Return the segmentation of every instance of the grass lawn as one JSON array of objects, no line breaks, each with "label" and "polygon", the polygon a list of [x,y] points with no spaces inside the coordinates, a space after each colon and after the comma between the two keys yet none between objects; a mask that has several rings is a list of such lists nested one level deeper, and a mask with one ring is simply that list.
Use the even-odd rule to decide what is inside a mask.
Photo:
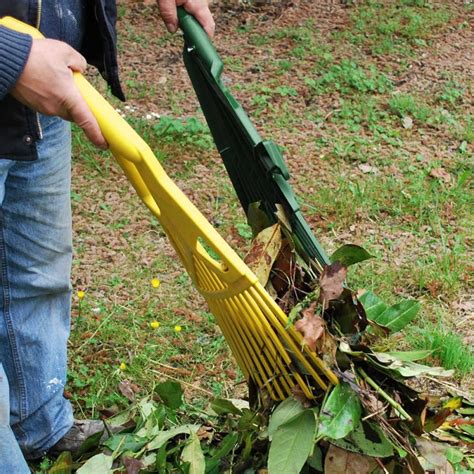
[{"label": "grass lawn", "polygon": [[[423,305],[418,320],[400,335],[377,342],[382,348],[434,349],[432,362],[456,369],[455,382],[472,389],[473,352],[472,235],[472,181],[474,136],[472,31],[467,20],[473,13],[473,5],[455,1],[437,2],[410,0],[383,2],[370,0],[346,6],[335,2],[304,1],[286,8],[267,7],[257,10],[217,10],[216,45],[225,62],[225,83],[241,102],[263,136],[274,139],[284,150],[293,183],[306,217],[329,254],[343,243],[359,244],[378,257],[361,265],[350,277],[351,287],[370,289],[392,304],[402,297],[417,298]],[[246,392],[244,381],[216,324],[183,269],[159,225],[136,196],[109,153],[96,151],[78,130],[74,135],[73,204],[75,237],[74,286],[69,379],[66,391],[78,416],[98,417],[102,408],[122,408],[129,403],[119,390],[119,381],[130,380],[138,397],[151,393],[156,383],[166,380],[182,381],[189,402],[202,407],[213,396],[242,397]],[[250,232],[204,121],[181,60],[182,38],[166,34],[152,5],[122,3],[119,10],[121,72],[128,97],[127,105],[108,97],[151,146],[166,171],[241,256],[249,247]],[[102,81],[92,77],[104,93]]]}]

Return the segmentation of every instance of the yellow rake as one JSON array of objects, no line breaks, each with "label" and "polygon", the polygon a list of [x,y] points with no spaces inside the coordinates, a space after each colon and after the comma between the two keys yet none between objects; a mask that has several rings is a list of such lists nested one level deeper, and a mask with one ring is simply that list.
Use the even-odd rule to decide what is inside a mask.
[{"label": "yellow rake", "polygon": [[[281,400],[291,395],[298,385],[308,399],[314,397],[313,390],[318,386],[325,391],[330,384],[338,384],[338,379],[322,360],[303,343],[301,334],[291,325],[287,328],[288,318],[263,287],[252,272],[200,212],[166,174],[148,145],[82,75],[75,73],[74,78],[77,86],[96,118],[113,154],[140,197],[161,224],[197,289],[205,299],[247,380],[252,380],[262,389],[266,390],[272,399]],[[43,38],[38,30],[11,17],[5,17],[0,20],[1,25],[30,35],[35,38]],[[205,250],[206,245],[220,258],[214,258]]]}]

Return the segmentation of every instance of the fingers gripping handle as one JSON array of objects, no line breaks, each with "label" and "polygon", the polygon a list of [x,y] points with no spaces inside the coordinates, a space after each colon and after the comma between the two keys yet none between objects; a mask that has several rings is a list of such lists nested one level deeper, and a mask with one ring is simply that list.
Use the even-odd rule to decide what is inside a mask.
[{"label": "fingers gripping handle", "polygon": [[223,64],[211,40],[198,21],[182,7],[178,7],[178,16],[180,27],[184,33],[185,43],[187,48],[196,49],[197,53],[209,72],[212,74],[215,79],[219,78],[223,68]]},{"label": "fingers gripping handle", "polygon": [[[153,153],[147,144],[87,80],[82,74],[74,71],[74,81],[82,96],[88,105],[96,119],[103,134],[109,145],[111,151],[117,159],[137,192],[153,213],[159,215],[159,209],[136,166],[146,158],[154,157],[152,161],[156,161],[155,174],[165,173],[155,159]],[[39,30],[12,17],[2,17],[0,21],[0,25],[29,35],[36,39],[44,38]]]}]

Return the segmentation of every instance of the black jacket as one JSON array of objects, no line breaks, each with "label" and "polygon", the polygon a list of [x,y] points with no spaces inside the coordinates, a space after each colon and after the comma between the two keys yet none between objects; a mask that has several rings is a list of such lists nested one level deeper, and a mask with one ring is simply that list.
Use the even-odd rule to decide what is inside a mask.
[{"label": "black jacket", "polygon": [[[108,82],[114,95],[123,100],[125,99],[119,81],[116,51],[116,5],[115,0],[81,0],[85,2],[84,21],[84,32],[82,44],[80,51],[85,57],[88,63],[96,66],[102,75]],[[14,99],[11,95],[7,94],[0,102],[0,159],[8,159],[28,161],[35,160],[37,156],[36,141],[41,138],[41,131],[36,113]],[[38,26],[43,6],[42,0],[0,0],[0,17],[10,15],[34,26]]]}]

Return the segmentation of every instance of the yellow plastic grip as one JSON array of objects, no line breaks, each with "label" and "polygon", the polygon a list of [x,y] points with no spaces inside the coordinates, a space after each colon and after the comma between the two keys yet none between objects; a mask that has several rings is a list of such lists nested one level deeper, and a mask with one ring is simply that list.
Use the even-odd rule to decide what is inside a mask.
[{"label": "yellow plastic grip", "polygon": [[[95,117],[111,151],[141,198],[159,220],[195,285],[208,303],[247,378],[251,377],[260,387],[268,390],[273,399],[282,399],[292,394],[295,384],[299,385],[307,397],[312,398],[312,383],[319,385],[323,390],[327,390],[328,383],[337,384],[339,380],[320,358],[303,344],[302,335],[289,325],[287,317],[259,282],[257,278],[207,220],[166,174],[150,148],[116,111],[80,73],[74,73],[74,81]],[[0,25],[28,34],[37,39],[44,38],[38,30],[11,17],[5,17],[0,20]],[[298,361],[313,380],[310,384],[294,367],[294,360]]]},{"label": "yellow plastic grip", "polygon": [[[114,155],[120,155],[131,161],[135,162],[139,161],[141,156],[148,151],[149,147],[143,140],[115,110],[85,78],[81,73],[73,72],[74,80],[82,96],[85,100],[96,118],[103,134],[109,144],[111,150]],[[45,37],[34,27],[8,16],[0,19],[0,25],[29,35],[36,39],[41,39]]]}]

